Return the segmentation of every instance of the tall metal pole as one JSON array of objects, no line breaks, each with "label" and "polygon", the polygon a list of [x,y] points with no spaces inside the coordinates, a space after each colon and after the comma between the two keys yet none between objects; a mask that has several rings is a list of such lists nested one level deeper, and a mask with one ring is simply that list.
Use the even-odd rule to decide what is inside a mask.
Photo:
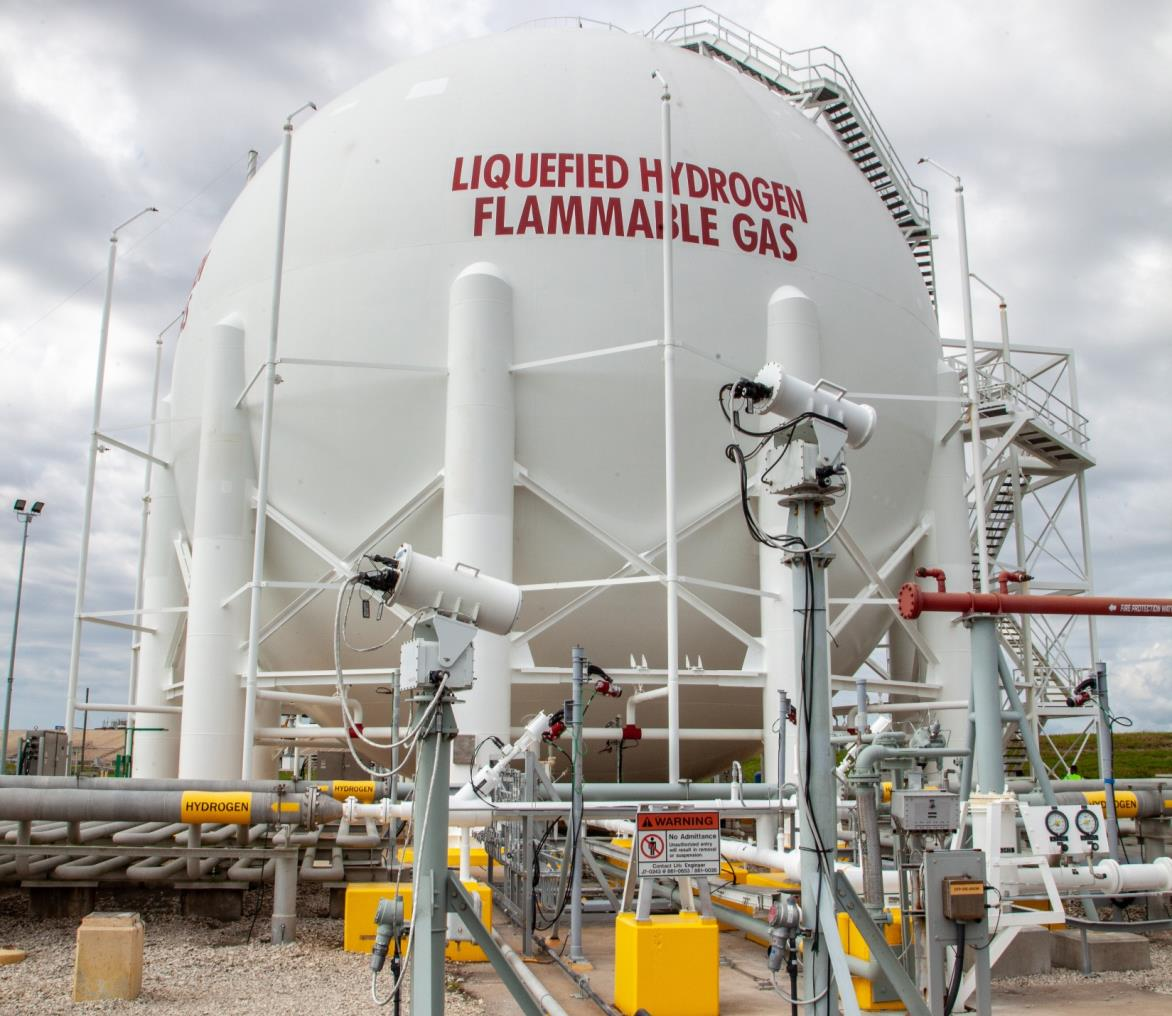
[{"label": "tall metal pole", "polygon": [[583,762],[582,741],[583,719],[583,689],[586,667],[586,656],[582,646],[574,646],[572,651],[573,741],[572,817],[568,834],[570,838],[572,856],[571,921],[569,950],[571,964],[582,964],[587,960],[582,948],[582,802]]},{"label": "tall metal pole", "polygon": [[33,514],[28,512],[18,513],[23,523],[22,542],[18,570],[18,578],[9,659],[3,725],[3,733],[0,745],[0,774],[5,773],[7,764],[7,748],[10,730],[10,718],[14,676],[14,670],[19,621],[28,530]]},{"label": "tall metal pole", "polygon": [[73,726],[78,680],[84,606],[91,530],[99,430],[104,387],[104,381],[118,237],[120,231],[147,213],[157,212],[157,208],[147,207],[112,230],[110,237],[104,300],[101,318],[95,387],[81,531],[81,542],[67,688],[65,719],[65,731],[67,742],[67,760],[71,757]]},{"label": "tall metal pole", "polygon": [[[163,336],[183,316],[181,311],[158,334],[156,339],[152,394],[147,445],[147,457],[145,466],[134,606],[134,623],[141,625],[144,594],[147,533],[150,511],[150,493],[156,443],[158,406],[162,363]],[[130,704],[136,704],[140,660],[141,634],[136,633],[132,646],[131,668],[126,702]],[[134,714],[127,713],[127,755],[133,735]]]},{"label": "tall metal pole", "polygon": [[[838,1012],[837,993],[831,973],[831,948],[828,939],[838,931],[822,921],[822,908],[831,896],[837,834],[837,816],[834,754],[830,736],[832,723],[829,649],[827,629],[827,568],[834,555],[825,549],[790,555],[793,575],[793,604],[795,631],[804,633],[795,642],[797,672],[801,675],[799,710],[798,764],[800,795],[801,906],[804,926],[811,936],[818,925],[819,934],[808,940],[805,955],[804,998],[819,1000],[808,1007],[809,1012],[828,1015]],[[815,547],[823,543],[827,534],[823,504],[815,495],[794,497],[791,533],[801,536],[806,546]]]},{"label": "tall metal pole", "polygon": [[[450,766],[450,742],[457,732],[450,701],[453,695],[444,689],[442,703],[436,708],[420,736],[415,787],[415,819],[413,841],[413,943],[411,949],[411,1013],[443,1014],[444,1009],[444,983],[447,922],[447,867]],[[421,689],[415,692],[414,704],[419,716],[425,711],[434,691]]]},{"label": "tall metal pole", "polygon": [[245,780],[252,776],[252,757],[255,735],[256,689],[259,655],[260,619],[268,498],[271,439],[285,240],[293,126],[292,119],[307,108],[317,109],[310,101],[290,114],[284,122],[269,334],[264,375],[260,444],[257,468],[257,484],[254,547],[251,584],[241,776]]},{"label": "tall metal pole", "polygon": [[668,723],[668,780],[674,784],[680,780],[679,714],[678,541],[676,501],[675,381],[674,372],[673,216],[670,91],[665,78],[657,69],[652,76],[662,84],[661,107],[662,111],[661,134],[662,145],[661,168],[663,279],[663,360],[665,467],[665,533]]},{"label": "tall metal pole", "polygon": [[[1037,698],[1034,680],[1034,659],[1031,615],[1020,615],[1018,622],[1022,633],[1022,665],[1026,688],[1025,713],[1036,741],[1040,734],[1037,712]],[[1014,513],[1014,529],[1016,568],[1019,572],[1026,572],[1026,549],[1022,503],[1020,453],[1016,445],[1009,447],[1010,475]],[[1007,388],[1013,385],[1011,354],[1006,298],[976,273],[970,273],[971,277],[997,298],[999,302],[999,320],[1005,383]],[[1023,582],[1021,588],[1023,593],[1029,594],[1029,582]]]},{"label": "tall metal pole", "polygon": [[979,592],[989,592],[989,552],[986,528],[983,451],[980,434],[979,385],[976,367],[971,288],[963,185],[960,177],[930,159],[920,158],[919,163],[933,166],[953,179],[955,191],[962,302],[967,368],[968,405],[970,424],[976,528],[978,542]]}]

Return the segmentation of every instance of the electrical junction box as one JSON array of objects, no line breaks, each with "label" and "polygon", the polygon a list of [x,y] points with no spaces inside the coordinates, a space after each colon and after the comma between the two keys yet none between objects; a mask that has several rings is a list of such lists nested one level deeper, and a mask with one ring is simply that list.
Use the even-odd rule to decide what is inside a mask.
[{"label": "electrical junction box", "polygon": [[437,642],[420,639],[413,639],[403,644],[401,649],[400,688],[405,691],[421,687],[431,687],[439,684],[439,679],[432,680],[432,674],[444,672],[448,674],[447,690],[458,690],[471,688],[473,680],[473,648],[471,644],[454,662],[444,665],[440,658],[440,647]]},{"label": "electrical junction box", "polygon": [[893,822],[906,832],[951,832],[957,828],[959,821],[959,801],[957,795],[938,791],[901,790],[892,794],[891,813]]},{"label": "electrical junction box", "polygon": [[942,895],[943,915],[949,920],[956,922],[974,922],[982,920],[985,915],[985,885],[982,881],[961,877],[944,878]]},{"label": "electrical junction box", "polygon": [[[445,957],[449,960],[461,962],[487,962],[487,956],[480,946],[476,944],[464,920],[456,913],[449,911],[447,918],[447,944],[445,948]],[[462,883],[472,898],[474,910],[487,930],[491,931],[492,923],[492,886],[474,880],[467,880]]]}]

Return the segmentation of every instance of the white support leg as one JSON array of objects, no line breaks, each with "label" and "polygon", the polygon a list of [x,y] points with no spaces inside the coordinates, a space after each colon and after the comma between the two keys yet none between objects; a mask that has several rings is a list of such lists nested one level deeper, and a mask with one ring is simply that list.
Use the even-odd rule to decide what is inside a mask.
[{"label": "white support leg", "polygon": [[[142,609],[180,606],[186,601],[186,591],[173,546],[177,538],[186,539],[172,469],[155,469],[151,478],[142,589]],[[155,630],[138,634],[138,668],[134,704],[148,706],[167,704],[164,689],[171,681],[171,670],[167,663],[170,647],[184,616],[175,613],[145,614],[135,622]],[[132,745],[132,775],[136,778],[174,778],[178,775],[179,717],[174,714],[151,713],[132,716],[133,725],[163,729],[136,733]],[[170,405],[165,403],[158,412],[155,449],[160,458],[171,460]]]},{"label": "white support leg", "polygon": [[[494,265],[479,262],[466,268],[451,286],[448,344],[448,381],[445,444],[442,557],[481,569],[490,576],[511,581],[513,573],[515,416],[513,382],[509,369],[513,356],[513,290]],[[510,647],[508,638],[479,631],[474,642],[475,683],[454,708],[460,733],[479,739],[492,734],[507,742],[510,731]]]},{"label": "white support leg", "polygon": [[251,485],[254,472],[246,413],[234,406],[244,382],[244,330],[235,314],[212,328],[207,344],[200,451],[192,541],[192,559],[179,768],[179,778],[239,779],[243,739],[243,694],[240,681],[245,661],[241,648],[248,632],[248,600],[239,596],[225,608],[223,601],[249,581],[252,547]]}]

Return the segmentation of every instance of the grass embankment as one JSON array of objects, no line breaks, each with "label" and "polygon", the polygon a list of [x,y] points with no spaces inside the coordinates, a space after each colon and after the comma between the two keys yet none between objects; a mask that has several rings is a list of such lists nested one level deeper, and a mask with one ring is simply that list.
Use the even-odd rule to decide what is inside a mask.
[{"label": "grass embankment", "polygon": [[[1167,774],[1172,773],[1172,732],[1116,731],[1114,738],[1114,764],[1116,777],[1120,779],[1153,777],[1156,773]],[[1056,746],[1066,758],[1083,737],[1079,734],[1054,734],[1048,739],[1043,736],[1041,746],[1042,757],[1053,772],[1058,759]],[[1079,760],[1078,771],[1083,778],[1090,779],[1100,778],[1096,736],[1092,735],[1088,740]],[[742,761],[745,781],[752,782],[760,768],[760,754]],[[1059,763],[1056,775],[1062,776],[1066,769]]]},{"label": "grass embankment", "polygon": [[[1114,737],[1114,770],[1117,779],[1151,777],[1158,773],[1172,773],[1172,732],[1123,732],[1116,730]],[[1082,734],[1056,734],[1041,739],[1041,750],[1044,761],[1053,770],[1058,757],[1050,741],[1067,757],[1082,739]],[[1092,735],[1081,754],[1078,765],[1078,773],[1086,779],[1097,779],[1100,775],[1096,735]],[[1061,775],[1066,771],[1059,763],[1057,773]]]}]

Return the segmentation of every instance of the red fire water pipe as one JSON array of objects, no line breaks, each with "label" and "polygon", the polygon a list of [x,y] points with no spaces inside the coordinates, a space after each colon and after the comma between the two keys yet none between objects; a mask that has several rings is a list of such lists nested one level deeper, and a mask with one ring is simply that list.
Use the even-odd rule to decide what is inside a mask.
[{"label": "red fire water pipe", "polygon": [[916,571],[917,578],[931,577],[937,580],[938,591],[928,593],[912,582],[902,585],[899,595],[899,611],[904,619],[915,619],[925,612],[947,612],[965,614],[1049,614],[1172,618],[1172,599],[1061,595],[1025,595],[1008,593],[1008,583],[1024,581],[1029,578],[1020,572],[1002,572],[998,577],[1000,593],[946,592],[944,574],[938,569],[921,568]]}]

